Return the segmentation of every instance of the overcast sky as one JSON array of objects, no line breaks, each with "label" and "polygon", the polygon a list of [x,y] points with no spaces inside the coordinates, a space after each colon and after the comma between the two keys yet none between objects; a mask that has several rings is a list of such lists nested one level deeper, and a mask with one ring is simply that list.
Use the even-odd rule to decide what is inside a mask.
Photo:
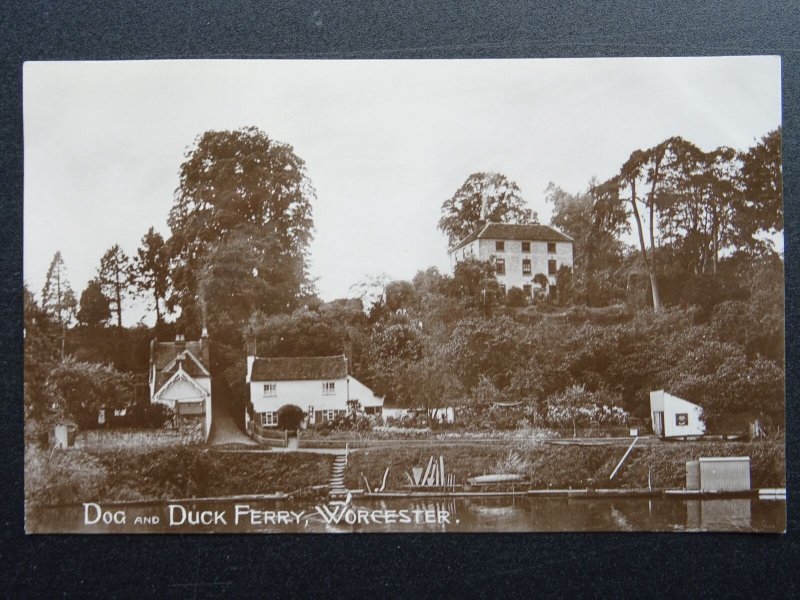
[{"label": "overcast sky", "polygon": [[[441,205],[473,171],[499,171],[518,183],[526,200],[546,223],[551,209],[544,202],[544,190],[551,181],[573,193],[583,189],[594,175],[602,180],[614,174],[634,149],[649,147],[677,134],[708,150],[724,144],[744,150],[781,123],[780,62],[777,57],[728,58],[378,61],[167,61],[25,63],[24,70],[25,183],[24,278],[34,292],[41,290],[50,259],[60,249],[77,295],[95,274],[102,254],[116,242],[131,256],[150,225],[169,237],[166,221],[178,182],[178,168],[197,136],[204,131],[256,126],[275,139],[292,145],[304,161],[318,197],[312,209],[316,229],[309,267],[324,300],[348,296],[350,286],[367,276],[386,273],[393,278],[411,278],[417,270],[433,266],[448,270],[446,238],[436,229]],[[129,325],[142,317],[141,310],[130,310],[125,320]]]}]

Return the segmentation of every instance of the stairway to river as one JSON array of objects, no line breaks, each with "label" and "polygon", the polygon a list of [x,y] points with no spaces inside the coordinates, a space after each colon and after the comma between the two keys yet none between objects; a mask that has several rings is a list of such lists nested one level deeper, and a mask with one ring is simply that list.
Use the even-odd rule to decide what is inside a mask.
[{"label": "stairway to river", "polygon": [[344,486],[344,473],[346,468],[347,462],[346,454],[338,454],[333,463],[331,469],[331,474],[329,480],[330,496],[344,496],[348,493],[348,489]]}]

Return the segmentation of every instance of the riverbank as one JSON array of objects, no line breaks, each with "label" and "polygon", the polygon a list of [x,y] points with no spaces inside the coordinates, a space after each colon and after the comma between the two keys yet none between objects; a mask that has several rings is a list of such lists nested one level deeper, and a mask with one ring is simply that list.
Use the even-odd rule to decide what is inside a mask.
[{"label": "riverbank", "polygon": [[409,485],[408,474],[414,466],[425,468],[431,456],[443,456],[446,473],[454,475],[456,482],[462,483],[469,477],[493,473],[520,473],[532,488],[583,489],[591,488],[664,489],[682,488],[685,484],[685,462],[704,456],[751,456],[751,483],[753,488],[785,487],[784,447],[782,442],[723,442],[717,441],[657,442],[635,447],[613,480],[608,479],[627,448],[619,446],[567,446],[542,443],[522,443],[515,446],[479,446],[458,447],[432,444],[424,447],[369,448],[350,454],[344,483],[348,488],[363,489],[365,476],[372,489],[380,489],[386,468],[390,467],[385,490],[399,490]]},{"label": "riverbank", "polygon": [[283,493],[296,496],[310,496],[318,494],[313,487],[326,485],[334,456],[321,454],[218,451],[200,445],[139,450],[74,450],[49,452],[38,448],[27,448],[25,460],[25,481],[26,507],[49,506],[90,502],[134,502],[158,499],[205,497],[221,497]]}]

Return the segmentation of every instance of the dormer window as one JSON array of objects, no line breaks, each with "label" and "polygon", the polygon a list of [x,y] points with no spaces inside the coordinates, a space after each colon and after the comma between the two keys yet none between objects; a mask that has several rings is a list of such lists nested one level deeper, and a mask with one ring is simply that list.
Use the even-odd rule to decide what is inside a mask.
[{"label": "dormer window", "polygon": [[325,395],[334,395],[335,393],[335,382],[330,381],[328,382],[323,382],[323,387],[322,394]]},{"label": "dormer window", "polygon": [[495,250],[498,252],[504,252],[505,250],[505,246],[504,241],[496,241],[495,244]]}]

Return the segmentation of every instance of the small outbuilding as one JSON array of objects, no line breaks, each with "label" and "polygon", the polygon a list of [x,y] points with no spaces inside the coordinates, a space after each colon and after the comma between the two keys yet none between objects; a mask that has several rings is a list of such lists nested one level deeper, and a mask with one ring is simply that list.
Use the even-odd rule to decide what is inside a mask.
[{"label": "small outbuilding", "polygon": [[664,438],[681,438],[702,436],[706,429],[703,419],[703,409],[697,405],[661,390],[650,392],[650,407],[653,432],[658,436]]},{"label": "small outbuilding", "polygon": [[750,469],[750,457],[702,457],[698,460],[686,462],[686,490],[698,490],[702,492],[739,492],[751,490]]}]

